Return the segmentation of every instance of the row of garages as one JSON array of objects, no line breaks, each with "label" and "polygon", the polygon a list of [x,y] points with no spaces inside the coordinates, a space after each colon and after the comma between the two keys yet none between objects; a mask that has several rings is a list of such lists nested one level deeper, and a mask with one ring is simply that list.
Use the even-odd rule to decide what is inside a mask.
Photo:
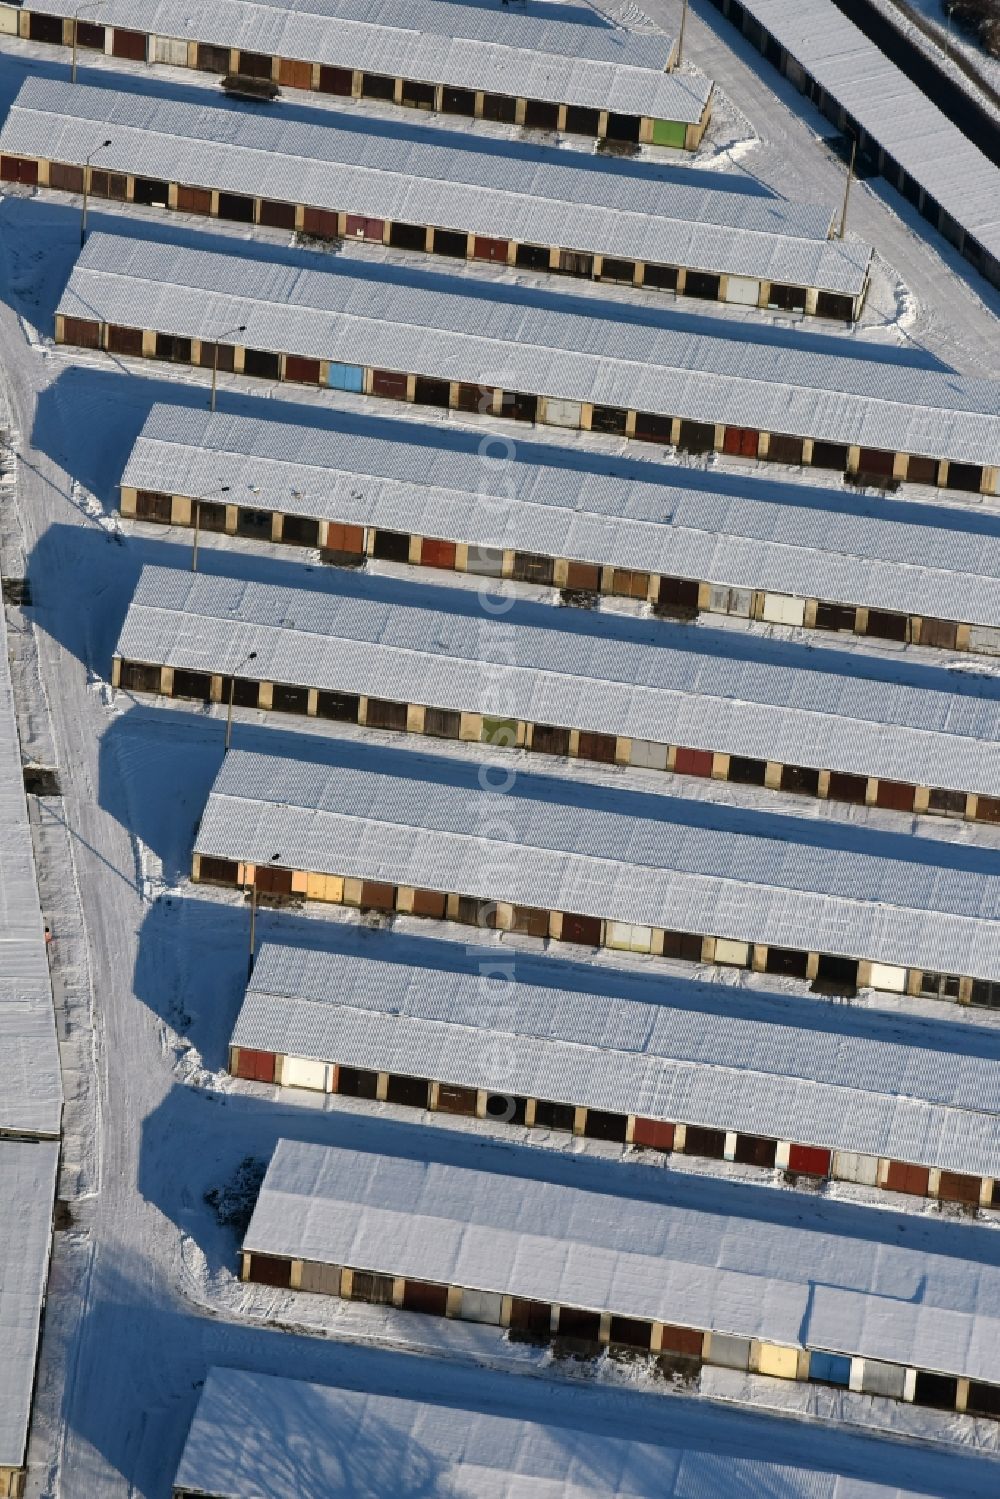
[{"label": "row of garages", "polygon": [[[684,1492],[735,1495],[780,1494],[783,1499],[842,1499],[852,1465],[843,1448],[851,1439],[838,1426],[740,1419],[720,1404],[685,1401],[662,1402],[654,1423],[644,1409],[641,1428],[629,1429],[619,1406],[609,1433],[602,1397],[581,1401],[579,1387],[541,1402],[536,1381],[525,1395],[517,1377],[462,1368],[460,1390],[447,1364],[379,1352],[377,1368],[347,1361],[359,1350],[346,1348],[342,1369],[324,1377],[342,1382],[323,1385],[230,1368],[209,1368],[174,1480],[173,1499],[384,1499],[391,1493],[458,1494],[487,1499],[662,1499]],[[951,1452],[864,1438],[864,1499],[929,1499],[952,1493],[955,1460]],[[961,1459],[967,1499],[991,1495],[991,1458]]]},{"label": "row of garages", "polygon": [[887,499],[683,468],[541,444],[490,442],[485,466],[479,434],[333,413],[323,428],[159,405],[151,411],[121,477],[120,503],[123,516],[321,551],[324,561],[358,567],[370,559],[558,587],[569,602],[599,594],[648,600],[657,613],[685,620],[707,613],[945,649],[996,654],[1000,646],[1000,525],[980,510]]},{"label": "row of garages", "polygon": [[1000,174],[994,164],[895,62],[851,21],[843,9],[827,0],[711,0],[755,47],[856,144],[863,157],[874,161],[882,175],[994,285],[1000,285]]},{"label": "row of garages", "polygon": [[[789,1020],[786,999],[663,978],[588,972],[548,959],[503,965],[490,952],[371,934],[363,949],[261,946],[230,1044],[229,1071],[246,1080],[368,1100],[688,1155],[975,1206],[1000,1206],[1000,1134],[991,1096],[996,1062],[990,1040],[971,1033],[961,1057],[961,1083],[943,1081],[937,1056],[955,1047],[950,1028],[914,1020],[908,1042],[880,1016],[850,1016],[831,1031],[811,1025],[808,1009]],[[494,1022],[502,1029],[504,1045],[498,1049]]]},{"label": "row of garages", "polygon": [[956,692],[936,669],[917,668],[901,675],[898,662],[846,653],[805,653],[793,643],[736,642],[728,632],[697,632],[586,613],[554,617],[550,607],[516,603],[499,618],[485,617],[477,597],[438,589],[415,591],[390,579],[346,579],[323,591],[152,567],[144,568],[115,649],[111,684],[125,690],[258,709],[624,767],[633,766],[904,812],[1000,824],[1000,711],[998,703]]},{"label": "row of garages", "polygon": [[[750,1236],[743,1218],[729,1218],[722,1198],[692,1206],[682,1189],[635,1199],[518,1175],[507,1153],[502,1172],[407,1160],[281,1140],[272,1157],[242,1248],[242,1278],[270,1286],[379,1304],[506,1328],[510,1334],[590,1352],[616,1346],[791,1380],[818,1382],[940,1409],[1000,1416],[996,1327],[984,1307],[993,1304],[996,1269],[969,1256],[956,1276],[954,1259],[908,1243],[903,1227],[888,1220],[888,1233],[870,1257],[858,1254],[857,1240],[802,1216],[795,1226],[763,1205]],[[737,1269],[726,1247],[735,1234],[742,1246]],[[894,1315],[878,1315],[891,1299]],[[917,1277],[922,1294],[911,1299]]]},{"label": "row of garages", "polygon": [[4,1059],[0,1088],[0,1497],[20,1499],[24,1487],[38,1349],[48,1279],[62,1114],[62,1081],[46,940],[40,904],[25,787],[27,768],[23,765],[13,697],[6,621],[0,612],[0,949],[3,953],[0,1005],[0,1054]]},{"label": "row of garages", "polygon": [[56,311],[55,340],[121,355],[190,364],[471,413],[492,414],[713,453],[736,447],[743,457],[809,465],[890,484],[901,480],[994,494],[1000,481],[1000,390],[995,383],[845,351],[842,340],[790,330],[766,330],[493,282],[420,275],[385,265],[305,267],[96,233],[83,250]]},{"label": "row of garages", "polygon": [[4,1226],[0,1239],[0,1483],[1,1499],[20,1499],[23,1494],[41,1322],[44,1312],[52,1238],[52,1223],[60,1149],[58,1140],[0,1135],[0,1201]]},{"label": "row of garages", "polygon": [[[474,149],[450,132],[389,138],[378,128],[360,132],[349,117],[323,113],[322,122],[274,121],[254,110],[167,101],[41,80],[25,82],[0,131],[0,179],[135,203],[286,230],[321,239],[339,239],[654,289],[745,306],[798,311],[851,321],[860,314],[868,278],[871,246],[829,238],[828,212],[785,207],[720,188],[706,192],[655,171],[611,174],[603,162],[565,166],[565,152]],[[89,165],[96,138],[108,137],[96,166]]]},{"label": "row of garages", "polygon": [[820,842],[813,822],[574,781],[570,800],[563,779],[511,773],[500,761],[487,769],[485,784],[505,789],[503,823],[496,822],[495,791],[484,790],[481,762],[306,738],[276,744],[289,755],[231,751],[217,776],[195,839],[192,878],[286,899],[305,899],[432,918],[595,947],[739,967],[806,979],[822,992],[853,994],[859,986],[988,1006],[1000,1004],[1000,941],[997,879],[976,849],[910,836],[901,855],[896,835],[825,822]]},{"label": "row of garages", "polygon": [[242,4],[222,4],[193,13],[183,0],[104,0],[99,15],[84,17],[73,0],[45,0],[45,10],[0,5],[0,33],[58,46],[73,46],[126,61],[184,67],[221,75],[234,75],[345,99],[365,99],[448,115],[619,142],[697,149],[709,121],[713,86],[706,78],[670,71],[674,44],[664,36],[642,37],[611,27],[551,25],[543,14],[519,17],[491,36],[476,35],[485,7],[447,6],[399,4],[392,15],[372,24],[340,3],[283,8],[284,15],[259,15]]}]

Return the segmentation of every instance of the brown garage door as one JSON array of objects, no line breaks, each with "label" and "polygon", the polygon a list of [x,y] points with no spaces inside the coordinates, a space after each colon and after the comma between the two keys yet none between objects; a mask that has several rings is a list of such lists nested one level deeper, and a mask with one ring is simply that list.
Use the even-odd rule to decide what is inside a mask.
[{"label": "brown garage door", "polygon": [[112,52],[115,57],[138,61],[146,61],[146,49],[147,43],[146,34],[139,32],[115,28],[113,35]]},{"label": "brown garage door", "polygon": [[562,940],[589,946],[596,946],[600,944],[602,923],[600,918],[576,913],[563,913],[562,922]]},{"label": "brown garage door", "polygon": [[447,1286],[406,1279],[403,1296],[403,1306],[407,1310],[438,1316],[445,1316],[447,1304]]},{"label": "brown garage door", "polygon": [[254,1253],[250,1257],[249,1279],[261,1284],[278,1287],[286,1287],[290,1285],[291,1264],[290,1260]]},{"label": "brown garage door", "polygon": [[292,890],[292,873],[291,869],[285,869],[265,865],[256,867],[255,872],[254,883],[258,891],[270,894],[290,894]]},{"label": "brown garage door", "polygon": [[926,1196],[928,1192],[929,1172],[927,1168],[900,1162],[890,1161],[885,1185],[886,1190],[921,1196]]}]

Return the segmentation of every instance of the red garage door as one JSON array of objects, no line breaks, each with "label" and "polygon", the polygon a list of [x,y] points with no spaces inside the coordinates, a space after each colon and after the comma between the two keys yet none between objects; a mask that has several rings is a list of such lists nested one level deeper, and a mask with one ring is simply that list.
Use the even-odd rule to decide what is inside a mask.
[{"label": "red garage door", "polygon": [[383,240],[384,221],[380,219],[348,214],[346,218],[346,237],[379,242]]},{"label": "red garage door", "polygon": [[668,1151],[673,1148],[675,1127],[673,1123],[637,1117],[634,1122],[633,1141],[636,1145]]},{"label": "red garage door", "polygon": [[726,427],[724,435],[723,451],[727,454],[741,456],[756,457],[758,452],[759,434],[756,429],[732,427]]},{"label": "red garage door", "polygon": [[810,1175],[823,1176],[829,1175],[832,1155],[828,1150],[791,1144],[789,1156],[789,1171]]},{"label": "red garage door", "polygon": [[508,253],[508,240],[476,236],[474,238],[473,258],[477,259],[502,263],[506,264]]},{"label": "red garage door", "polygon": [[713,761],[713,755],[711,751],[696,750],[683,747],[678,747],[676,751],[675,768],[678,774],[693,775],[707,777],[711,776]]},{"label": "red garage door", "polygon": [[7,181],[18,182],[29,185],[36,185],[38,180],[38,166],[37,161],[4,155],[0,157],[0,178]]},{"label": "red garage door", "polygon": [[425,566],[453,570],[455,566],[456,556],[456,546],[453,542],[431,538],[424,538],[421,547],[421,563]]},{"label": "red garage door", "polygon": [[303,221],[303,230],[306,234],[322,238],[336,238],[338,234],[337,213],[307,206],[304,210]]},{"label": "red garage door", "polygon": [[235,1075],[241,1078],[273,1083],[275,1074],[275,1053],[250,1049],[240,1047]]}]

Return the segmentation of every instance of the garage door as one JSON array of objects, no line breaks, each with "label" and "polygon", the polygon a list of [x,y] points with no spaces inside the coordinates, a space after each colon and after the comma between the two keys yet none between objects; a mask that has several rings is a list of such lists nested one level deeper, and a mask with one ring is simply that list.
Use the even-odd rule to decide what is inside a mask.
[{"label": "garage door", "polygon": [[286,1057],[283,1065],[282,1081],[285,1086],[306,1088],[321,1091],[327,1091],[328,1065],[324,1062],[309,1058],[293,1057]]},{"label": "garage door", "polygon": [[760,280],[748,277],[730,275],[727,279],[726,301],[738,305],[757,306],[760,294]]},{"label": "garage door", "polygon": [[803,625],[805,606],[804,600],[775,594],[764,594],[762,618],[768,621],[793,626]]}]

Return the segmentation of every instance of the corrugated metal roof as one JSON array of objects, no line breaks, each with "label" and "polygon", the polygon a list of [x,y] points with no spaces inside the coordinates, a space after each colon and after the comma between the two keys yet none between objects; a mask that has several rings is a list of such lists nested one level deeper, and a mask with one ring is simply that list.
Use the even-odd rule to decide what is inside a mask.
[{"label": "corrugated metal roof", "polygon": [[253,678],[583,730],[989,795],[1000,787],[1000,688],[974,678],[962,693],[963,678],[939,670],[861,653],[736,637],[729,631],[712,631],[513,602],[500,619],[485,614],[478,600],[461,589],[414,587],[394,580],[333,574],[323,591],[163,568],[144,567],[115,651],[128,660],[230,675],[254,652]]},{"label": "corrugated metal roof", "polygon": [[[584,12],[575,6],[573,19],[562,19],[550,5],[517,16],[482,6],[433,0],[383,0],[376,4],[345,0],[221,0],[193,11],[187,0],[107,0],[101,11],[100,24],[138,29],[152,35],[181,38],[396,77],[669,120],[699,122],[713,87],[707,78],[684,72],[665,73],[674,42],[661,34],[640,34],[607,24],[592,11],[580,25]],[[76,0],[46,0],[48,14],[72,16]]]},{"label": "corrugated metal roof", "polygon": [[[536,1178],[531,1151],[508,1149],[500,1169],[475,1169],[282,1140],[277,1142],[243,1245],[252,1252],[294,1257],[577,1307],[808,1346],[994,1381],[998,1380],[1000,1270],[977,1237],[963,1256],[954,1244],[935,1252],[917,1239],[912,1249],[890,1214],[863,1249],[855,1232],[838,1228],[832,1216],[803,1205],[797,1222],[789,1221],[781,1203],[762,1202],[751,1226],[702,1193],[698,1205],[668,1178],[648,1185],[622,1179],[614,1195]],[[859,1312],[839,1326],[829,1316],[829,1299],[842,1297]],[[520,1154],[527,1174],[516,1176]]]},{"label": "corrugated metal roof", "polygon": [[325,412],[323,428],[161,404],[152,409],[126,465],[122,484],[183,495],[207,494],[224,477],[239,505],[448,538],[479,546],[496,546],[810,597],[995,626],[1000,617],[1000,520],[978,509],[862,496],[721,471],[695,470],[519,439],[514,452],[505,455],[502,477],[481,459],[482,433],[393,419]]},{"label": "corrugated metal roof", "polygon": [[3,1229],[0,1235],[0,1468],[20,1468],[25,1461],[40,1323],[48,1269],[52,1216],[59,1155],[59,1142],[0,1139],[0,1201]]},{"label": "corrugated metal roof", "polygon": [[[918,1499],[928,1499],[926,1450],[920,1450],[921,1478],[913,1487],[900,1470],[900,1445],[864,1440],[863,1477],[844,1476],[846,1442],[857,1441],[841,1429],[753,1418],[701,1401],[658,1401],[655,1420],[648,1409],[641,1412],[641,1441],[621,1422],[623,1411],[615,1405],[595,1430],[596,1408],[571,1387],[568,1401],[539,1403],[537,1385],[522,1393],[516,1376],[504,1376],[514,1387],[479,1386],[466,1367],[460,1392],[445,1364],[400,1356],[388,1364],[381,1354],[378,1375],[367,1361],[362,1374],[344,1364],[340,1377],[367,1381],[364,1389],[337,1388],[239,1370],[210,1368],[174,1481],[177,1490],[230,1499],[381,1499],[399,1489],[464,1499],[702,1499],[723,1495],[737,1499],[773,1492],[787,1499]],[[376,1376],[383,1388],[373,1392],[367,1385]]]},{"label": "corrugated metal roof", "polygon": [[995,257],[1000,258],[1000,171],[914,83],[829,0],[744,0],[743,9],[758,20],[823,88],[856,119],[867,134],[886,151],[961,225]]},{"label": "corrugated metal roof", "polygon": [[0,1131],[55,1136],[59,1134],[62,1104],[61,1073],[47,957],[22,772],[22,760],[11,685],[6,624],[0,610],[0,953],[0,1053],[3,1059],[3,1080],[0,1086]]},{"label": "corrugated metal roof", "polygon": [[56,310],[65,315],[201,338],[244,324],[246,347],[312,356],[666,414],[985,464],[1000,460],[1000,384],[964,377],[840,337],[746,324],[685,312],[662,311],[591,297],[384,265],[369,266],[303,255],[282,262],[102,234],[91,236]]},{"label": "corrugated metal roof", "polygon": [[623,1113],[727,1129],[994,1177],[1000,1176],[1000,1122],[995,1094],[1000,1041],[992,1032],[876,1013],[656,976],[612,973],[518,955],[516,972],[499,971],[496,952],[366,933],[362,950],[261,945],[231,1040],[233,1045]]},{"label": "corrugated metal roof", "polygon": [[505,796],[482,790],[481,762],[335,741],[320,743],[274,734],[274,755],[232,751],[219,770],[195,841],[198,852],[218,857],[370,879],[777,946],[850,955],[936,971],[996,979],[1000,974],[1000,880],[990,851],[813,819],[762,813],[535,774],[520,774]]},{"label": "corrugated metal roof", "polygon": [[98,125],[113,141],[100,159],[107,169],[351,212],[406,223],[429,224],[483,235],[810,286],[855,296],[863,290],[872,248],[860,242],[825,239],[831,212],[719,188],[698,189],[662,168],[630,167],[575,153],[463,137],[452,131],[393,126],[325,110],[308,123],[225,101],[194,104],[38,79],[26,80],[0,132],[2,150],[82,165],[92,151]]}]

